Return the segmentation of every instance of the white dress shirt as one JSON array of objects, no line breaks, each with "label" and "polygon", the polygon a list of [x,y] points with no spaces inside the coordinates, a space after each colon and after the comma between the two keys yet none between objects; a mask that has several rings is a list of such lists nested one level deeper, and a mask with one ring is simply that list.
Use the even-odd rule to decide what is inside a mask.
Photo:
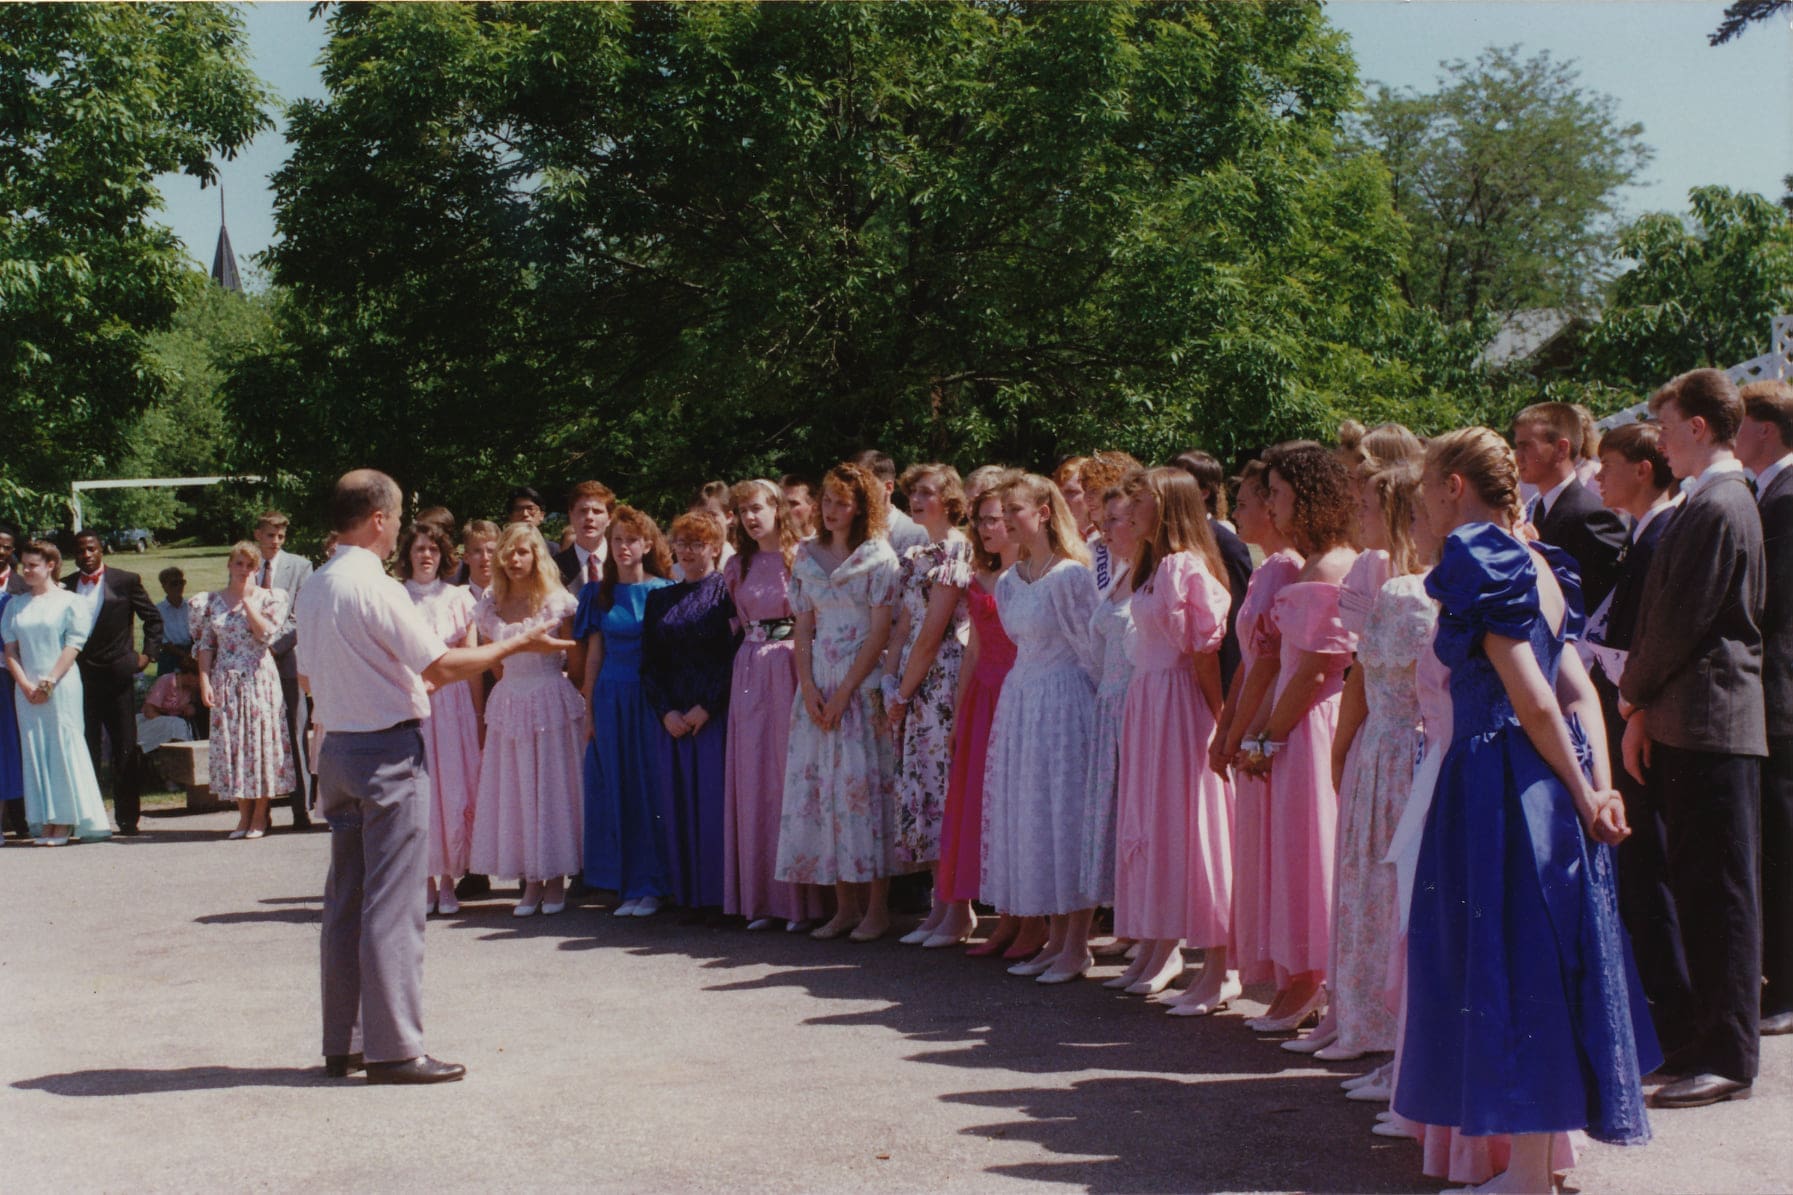
[{"label": "white dress shirt", "polygon": [[576,579],[577,584],[572,588],[576,592],[578,586],[588,582],[592,579],[591,572],[591,561],[595,556],[600,574],[607,559],[607,539],[600,539],[597,550],[589,551],[575,541],[573,546],[578,560],[579,573]]},{"label": "white dress shirt", "polygon": [[431,710],[421,673],[449,649],[423,620],[401,583],[386,575],[380,560],[364,548],[341,545],[301,590],[296,601],[299,630],[297,649],[299,673],[308,679],[314,706],[314,720],[328,732],[379,731],[408,720],[426,718]]},{"label": "white dress shirt", "polygon": [[178,605],[171,602],[165,598],[155,604],[163,619],[164,645],[191,649],[193,640],[185,601]]},{"label": "white dress shirt", "polygon": [[1577,480],[1576,474],[1572,473],[1569,477],[1560,482],[1549,490],[1541,493],[1538,498],[1536,517],[1532,520],[1534,524],[1542,521],[1548,514],[1554,504],[1566,490],[1572,482]]},{"label": "white dress shirt", "polygon": [[104,597],[104,565],[100,570],[92,574],[83,573],[79,575],[75,591],[75,596],[82,609],[85,629],[90,633],[97,622]]}]

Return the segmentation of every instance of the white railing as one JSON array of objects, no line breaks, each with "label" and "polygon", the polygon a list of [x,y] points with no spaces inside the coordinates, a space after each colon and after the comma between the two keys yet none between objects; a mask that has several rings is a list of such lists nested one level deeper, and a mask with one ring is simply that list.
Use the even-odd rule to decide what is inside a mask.
[{"label": "white railing", "polygon": [[[1771,351],[1731,367],[1725,373],[1738,386],[1755,381],[1793,378],[1793,315],[1780,315],[1772,320]],[[1647,401],[1605,416],[1596,422],[1601,432],[1645,418],[1648,407]]]}]

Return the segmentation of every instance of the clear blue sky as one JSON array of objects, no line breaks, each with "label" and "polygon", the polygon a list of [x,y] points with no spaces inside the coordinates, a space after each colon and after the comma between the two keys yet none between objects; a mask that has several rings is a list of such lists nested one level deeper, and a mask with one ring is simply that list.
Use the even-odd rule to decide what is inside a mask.
[{"label": "clear blue sky", "polygon": [[[1527,55],[1542,49],[1579,65],[1584,86],[1616,97],[1621,120],[1641,122],[1656,155],[1643,181],[1625,197],[1628,211],[1683,210],[1689,187],[1715,183],[1779,198],[1793,162],[1793,31],[1785,22],[1762,23],[1726,47],[1708,47],[1705,36],[1718,23],[1723,3],[1673,0],[1501,0],[1335,0],[1326,7],[1330,19],[1350,35],[1363,80],[1429,90],[1436,84],[1443,59],[1472,58],[1486,46],[1519,44]],[[306,1],[243,5],[255,69],[285,101],[325,95],[316,65],[324,43],[324,22],[310,19]],[[232,239],[244,272],[252,272],[250,256],[268,245],[274,234],[270,176],[287,156],[284,138],[276,130],[263,135],[234,161],[221,163]],[[193,257],[209,268],[218,230],[218,193],[178,174],[161,178],[165,220],[186,243]]]}]

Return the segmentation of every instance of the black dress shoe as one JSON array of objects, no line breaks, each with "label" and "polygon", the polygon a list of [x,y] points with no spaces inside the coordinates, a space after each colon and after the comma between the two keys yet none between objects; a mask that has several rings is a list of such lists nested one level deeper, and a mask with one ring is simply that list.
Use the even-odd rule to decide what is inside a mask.
[{"label": "black dress shoe", "polygon": [[1752,1084],[1709,1073],[1691,1075],[1661,1088],[1649,1099],[1651,1106],[1664,1109],[1694,1108],[1730,1100],[1748,1099],[1752,1093]]},{"label": "black dress shoe", "polygon": [[328,1078],[344,1078],[357,1071],[365,1070],[364,1056],[360,1052],[342,1055],[326,1055],[325,1060],[325,1073]]},{"label": "black dress shoe", "polygon": [[1793,1033],[1793,1010],[1769,1015],[1765,1015],[1761,1018],[1759,1031],[1762,1036],[1773,1036]]},{"label": "black dress shoe", "polygon": [[491,886],[489,876],[475,874],[469,874],[462,877],[455,885],[455,896],[462,901],[485,897],[491,895]]},{"label": "black dress shoe", "polygon": [[122,823],[115,832],[115,836],[130,837],[139,836],[141,832],[137,824],[123,825]]},{"label": "black dress shoe", "polygon": [[406,1085],[450,1082],[462,1079],[465,1074],[465,1067],[459,1064],[442,1062],[426,1055],[403,1061],[366,1064],[368,1084]]}]

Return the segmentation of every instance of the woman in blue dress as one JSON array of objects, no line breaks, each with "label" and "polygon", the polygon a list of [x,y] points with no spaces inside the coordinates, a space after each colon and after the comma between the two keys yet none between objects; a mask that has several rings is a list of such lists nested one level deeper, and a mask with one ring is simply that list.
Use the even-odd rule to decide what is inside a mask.
[{"label": "woman in blue dress", "polygon": [[112,832],[85,739],[82,684],[74,662],[89,633],[89,622],[75,596],[54,584],[61,562],[60,551],[48,543],[33,541],[18,551],[18,569],[28,591],[9,600],[0,616],[0,641],[4,641],[5,664],[12,681],[22,766],[26,819],[39,845],[61,846],[71,839],[106,839]]},{"label": "woman in blue dress", "polygon": [[1512,451],[1496,433],[1478,427],[1438,437],[1430,445],[1421,489],[1428,521],[1445,542],[1425,588],[1441,605],[1434,651],[1450,671],[1454,731],[1423,832],[1410,916],[1406,1047],[1395,1091],[1395,1112],[1417,1122],[1458,1127],[1466,1136],[1512,1135],[1511,1161],[1489,1190],[1550,1191],[1552,1135],[1582,1128],[1599,1141],[1633,1145],[1649,1138],[1640,1077],[1661,1062],[1618,915],[1612,846],[1628,834],[1622,801],[1611,786],[1598,701],[1576,654],[1563,648],[1582,631],[1583,611],[1574,564],[1559,550],[1517,539],[1518,481]]},{"label": "woman in blue dress", "polygon": [[[9,802],[22,802],[24,790],[23,771],[18,718],[14,703],[15,684],[8,669],[0,666],[0,807]],[[0,625],[3,625],[5,609],[15,596],[0,587]],[[5,638],[0,637],[0,652],[4,649]],[[13,815],[8,813],[8,825]]]},{"label": "woman in blue dress", "polygon": [[671,562],[665,541],[656,523],[642,511],[619,504],[608,529],[609,551],[602,582],[587,582],[580,594],[572,635],[586,646],[583,689],[592,713],[592,735],[585,757],[585,881],[588,886],[618,892],[617,916],[652,916],[672,891],[661,835],[655,780],[662,729],[647,702],[640,678],[644,619],[649,593],[668,585]]},{"label": "woman in blue dress", "polygon": [[656,773],[663,845],[675,900],[688,908],[721,907],[724,898],[727,705],[731,688],[733,658],[741,638],[732,624],[736,609],[718,565],[725,540],[722,520],[705,510],[681,515],[671,527],[672,548],[686,580],[651,593],[647,598],[641,677],[648,704],[662,728],[656,747]]}]

